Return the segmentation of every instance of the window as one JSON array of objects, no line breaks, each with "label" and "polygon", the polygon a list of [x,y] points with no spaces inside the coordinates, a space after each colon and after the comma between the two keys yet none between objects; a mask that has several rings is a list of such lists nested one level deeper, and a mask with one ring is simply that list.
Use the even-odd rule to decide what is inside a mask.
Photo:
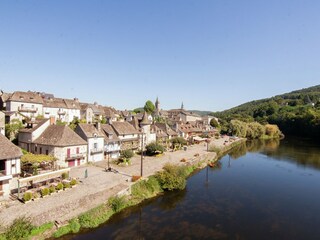
[{"label": "window", "polygon": [[37,154],[37,146],[35,146],[35,151]]},{"label": "window", "polygon": [[49,153],[48,149],[47,151],[46,149],[46,155],[50,154]]},{"label": "window", "polygon": [[40,154],[42,154],[42,147],[40,147]]},{"label": "window", "polygon": [[94,143],[94,149],[97,149],[98,148],[98,144],[96,143]]}]

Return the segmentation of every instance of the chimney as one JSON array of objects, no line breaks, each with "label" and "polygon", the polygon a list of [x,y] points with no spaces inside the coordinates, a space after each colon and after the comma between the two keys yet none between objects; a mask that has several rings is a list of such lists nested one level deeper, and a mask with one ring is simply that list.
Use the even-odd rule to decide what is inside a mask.
[{"label": "chimney", "polygon": [[50,119],[50,125],[55,125],[56,124],[56,120],[55,117],[51,116]]},{"label": "chimney", "polygon": [[99,132],[101,129],[101,123],[100,122],[96,122],[95,126]]}]

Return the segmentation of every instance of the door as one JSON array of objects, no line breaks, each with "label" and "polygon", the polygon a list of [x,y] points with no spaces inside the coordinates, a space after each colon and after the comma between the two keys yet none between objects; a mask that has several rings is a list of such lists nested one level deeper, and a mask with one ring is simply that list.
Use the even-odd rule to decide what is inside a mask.
[{"label": "door", "polygon": [[80,166],[80,159],[77,159],[77,166]]},{"label": "door", "polygon": [[72,161],[68,161],[68,167],[74,167],[75,165],[75,160],[70,160]]}]

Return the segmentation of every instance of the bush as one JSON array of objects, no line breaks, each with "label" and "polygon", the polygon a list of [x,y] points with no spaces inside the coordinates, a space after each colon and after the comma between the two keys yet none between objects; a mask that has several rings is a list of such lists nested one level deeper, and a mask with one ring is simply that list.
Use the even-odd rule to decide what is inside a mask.
[{"label": "bush", "polygon": [[63,189],[63,184],[60,182],[59,182],[56,187],[57,192],[58,191]]},{"label": "bush", "polygon": [[41,191],[41,196],[43,197],[49,195],[50,191],[49,192],[49,188],[45,188],[41,189],[40,193]]},{"label": "bush", "polygon": [[129,159],[133,157],[134,155],[133,151],[129,149],[127,150],[122,150],[120,154],[120,158],[123,159]]},{"label": "bush", "polygon": [[146,154],[150,156],[152,156],[160,153],[160,154],[164,152],[165,150],[165,148],[163,146],[156,142],[153,142],[149,144],[146,147]]},{"label": "bush", "polygon": [[101,205],[97,207],[93,209],[92,209],[85,213],[79,216],[79,222],[82,228],[93,228],[97,227],[101,224],[107,221],[112,215],[114,213],[108,206],[104,205]]},{"label": "bush", "polygon": [[30,192],[25,192],[23,195],[23,201],[26,202],[31,200],[32,198],[32,193]]},{"label": "bush", "polygon": [[117,196],[115,197],[113,197],[109,198],[108,203],[108,204],[110,207],[114,212],[118,212],[122,210],[122,209],[126,207],[126,200],[124,196],[119,197]]},{"label": "bush", "polygon": [[181,148],[181,146],[187,145],[187,142],[184,138],[180,137],[176,137],[174,138],[173,138],[169,141],[172,143],[172,147],[174,148],[178,147]]},{"label": "bush", "polygon": [[66,189],[71,187],[71,184],[68,182],[63,182],[63,188]]},{"label": "bush", "polygon": [[69,224],[71,232],[74,233],[80,232],[79,231],[81,227],[81,226],[78,220],[74,219],[70,220]]},{"label": "bush", "polygon": [[75,179],[73,179],[70,181],[70,185],[73,186],[77,184],[77,180]]},{"label": "bush", "polygon": [[56,190],[54,186],[52,184],[49,188],[49,193],[51,194],[55,192],[56,192]]},{"label": "bush", "polygon": [[14,221],[6,231],[5,236],[7,240],[11,240],[22,239],[27,237],[30,235],[33,228],[33,226],[31,223],[30,219],[23,217],[15,220]]},{"label": "bush", "polygon": [[156,177],[162,189],[171,191],[176,189],[180,189],[181,190],[185,188],[186,184],[186,178],[188,175],[189,169],[185,166],[179,166],[170,164],[166,164],[163,169],[165,169],[164,170],[157,173]]},{"label": "bush", "polygon": [[54,223],[50,222],[51,223],[46,223],[40,226],[36,227],[33,228],[30,234],[30,236],[37,236],[52,228],[54,225]]},{"label": "bush", "polygon": [[131,189],[132,196],[137,199],[141,200],[152,197],[159,193],[163,191],[156,177],[152,176],[147,180],[140,181],[133,185]]},{"label": "bush", "polygon": [[70,175],[66,172],[64,172],[64,174],[63,172],[61,176],[63,180],[67,179],[69,176]]},{"label": "bush", "polygon": [[60,237],[70,233],[71,231],[70,226],[68,225],[61,227],[53,234],[54,239],[55,238],[60,238]]}]

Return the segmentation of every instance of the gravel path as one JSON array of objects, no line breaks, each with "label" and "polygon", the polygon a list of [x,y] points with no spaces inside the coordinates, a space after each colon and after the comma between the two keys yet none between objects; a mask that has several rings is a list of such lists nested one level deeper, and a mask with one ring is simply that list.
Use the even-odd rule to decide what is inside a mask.
[{"label": "gravel path", "polygon": [[[35,224],[41,224],[50,221],[65,221],[82,213],[106,201],[110,196],[114,195],[130,186],[130,176],[135,175],[140,175],[141,157],[137,155],[132,158],[132,165],[123,167],[113,164],[110,166],[120,172],[117,173],[104,171],[107,165],[106,161],[100,162],[96,164],[78,167],[71,169],[70,176],[78,178],[80,182],[75,188],[69,189],[42,199],[42,198],[25,204],[15,201],[6,206],[1,206],[0,213],[1,225],[5,226],[9,224],[15,219],[22,216],[26,216],[31,218]],[[206,142],[198,145],[189,146],[186,151],[182,150],[174,152],[167,152],[161,156],[157,157],[145,157],[143,161],[143,176],[147,177],[162,169],[164,165],[168,162],[176,164],[181,163],[181,159],[186,159],[188,163],[193,160],[198,156],[203,159],[208,155]],[[227,145],[228,138],[226,137],[217,140],[213,140],[210,145],[214,145],[220,147]],[[215,158],[215,153],[209,153],[211,158]],[[86,169],[89,177],[85,178]]]}]

